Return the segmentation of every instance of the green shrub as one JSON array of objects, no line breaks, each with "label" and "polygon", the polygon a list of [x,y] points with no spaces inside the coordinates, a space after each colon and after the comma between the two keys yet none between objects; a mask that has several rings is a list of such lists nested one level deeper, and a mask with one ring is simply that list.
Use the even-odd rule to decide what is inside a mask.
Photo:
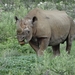
[{"label": "green shrub", "polygon": [[6,40],[10,37],[14,37],[15,33],[15,27],[14,23],[15,25],[14,18],[14,14],[13,14],[10,12],[2,12],[1,16],[0,29],[0,42],[2,42]]},{"label": "green shrub", "polygon": [[32,54],[31,55],[29,54],[24,56],[24,55],[19,56],[1,57],[0,60],[0,65],[1,69],[0,70],[0,74],[5,75],[14,75],[12,74],[17,75],[75,75],[75,63],[74,65],[75,61],[75,58],[74,60],[75,56],[73,55],[68,55],[66,51],[63,51],[60,56],[53,57],[53,56],[50,52],[50,54],[45,51],[44,54],[44,56],[37,57],[36,55]]},{"label": "green shrub", "polygon": [[75,70],[74,72],[75,66],[74,62],[75,64],[75,58],[74,60],[75,57],[70,55],[68,55],[64,50],[63,54],[62,52],[60,56],[58,56],[54,57],[54,58],[50,56],[48,56],[50,55],[46,53],[43,58],[41,62],[40,59],[38,62],[38,60],[35,62],[33,67],[32,68],[32,74],[30,75],[75,75]]},{"label": "green shrub", "polygon": [[6,56],[4,57],[11,56],[17,56],[30,54],[35,52],[34,51],[30,46],[29,44],[24,44],[26,45],[22,46],[19,44],[17,39],[11,38],[7,38],[9,39],[1,44],[0,45],[0,56],[3,56],[1,57]]}]

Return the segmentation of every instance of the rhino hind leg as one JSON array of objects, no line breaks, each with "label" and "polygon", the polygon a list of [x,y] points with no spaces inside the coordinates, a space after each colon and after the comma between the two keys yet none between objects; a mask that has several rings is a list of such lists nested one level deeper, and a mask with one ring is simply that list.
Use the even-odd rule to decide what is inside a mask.
[{"label": "rhino hind leg", "polygon": [[52,47],[54,56],[59,55],[60,55],[60,44],[53,46]]},{"label": "rhino hind leg", "polygon": [[72,41],[70,35],[67,37],[66,44],[66,50],[68,53],[69,55],[70,53],[71,48],[72,44]]}]

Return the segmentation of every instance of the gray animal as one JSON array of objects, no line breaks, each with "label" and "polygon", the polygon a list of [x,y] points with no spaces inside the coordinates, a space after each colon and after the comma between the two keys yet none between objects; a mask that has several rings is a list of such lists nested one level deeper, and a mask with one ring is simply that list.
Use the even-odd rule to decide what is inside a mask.
[{"label": "gray animal", "polygon": [[55,55],[59,55],[60,53],[60,43],[64,43],[66,40],[66,52],[67,50],[69,54],[70,53],[72,42],[73,38],[74,40],[75,34],[75,25],[73,19],[67,15],[65,11],[53,10],[54,11],[48,10],[44,10],[37,8],[36,8],[32,10],[22,19],[19,19],[15,16],[17,27],[17,38],[20,44],[23,45],[27,43],[29,43],[31,46],[35,51],[38,55],[42,55],[44,50],[49,46],[52,46],[54,56]]}]

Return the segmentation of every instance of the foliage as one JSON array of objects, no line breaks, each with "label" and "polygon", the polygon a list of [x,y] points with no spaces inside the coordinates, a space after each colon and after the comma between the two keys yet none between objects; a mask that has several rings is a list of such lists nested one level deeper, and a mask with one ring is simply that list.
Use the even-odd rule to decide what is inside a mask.
[{"label": "foliage", "polygon": [[18,39],[9,38],[8,41],[7,41],[2,44],[0,44],[0,56],[3,56],[1,57],[6,56],[4,57],[13,56],[18,56],[27,54],[34,53],[34,50],[27,44],[23,46],[20,46],[17,40]]},{"label": "foliage", "polygon": [[75,57],[73,56],[68,55],[65,51],[61,54],[61,55],[54,58],[50,56],[48,55],[50,54],[45,53],[43,58],[42,61],[38,60],[36,61],[35,65],[36,66],[32,68],[32,75],[38,74],[36,75],[74,75],[75,73],[74,69],[75,67],[74,62],[75,64],[75,60],[73,58]]},{"label": "foliage", "polygon": [[14,15],[12,14],[11,16],[11,12],[4,12],[6,13],[2,12],[1,16],[0,25],[0,42],[4,41],[8,39],[8,37],[13,37],[14,36],[15,37],[14,31],[15,33],[15,31],[14,18],[13,19]]},{"label": "foliage", "polygon": [[38,57],[35,55],[30,54],[32,55],[27,55],[23,56],[25,55],[20,56],[16,56],[15,58],[15,56],[11,57],[1,57],[0,60],[0,65],[1,69],[0,70],[0,74],[5,75],[75,75],[75,63],[74,65],[75,61],[75,58],[74,60],[75,56],[73,55],[69,55],[64,51],[62,52],[60,56],[53,57],[53,56],[45,51],[44,54],[44,56]]}]

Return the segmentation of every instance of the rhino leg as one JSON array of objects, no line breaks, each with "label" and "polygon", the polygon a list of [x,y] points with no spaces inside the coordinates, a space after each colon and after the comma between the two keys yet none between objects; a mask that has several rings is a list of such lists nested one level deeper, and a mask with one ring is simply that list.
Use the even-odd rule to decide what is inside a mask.
[{"label": "rhino leg", "polygon": [[43,55],[43,51],[48,47],[49,42],[49,38],[41,38],[40,40],[38,53],[37,52],[38,56],[40,55]]},{"label": "rhino leg", "polygon": [[59,55],[60,55],[60,44],[53,46],[52,47],[54,56]]},{"label": "rhino leg", "polygon": [[70,53],[71,48],[72,44],[72,41],[70,37],[71,36],[68,36],[66,42],[66,50],[68,53],[69,55]]},{"label": "rhino leg", "polygon": [[32,48],[33,48],[36,53],[37,54],[39,47],[39,42],[34,40],[31,40],[29,43]]}]

